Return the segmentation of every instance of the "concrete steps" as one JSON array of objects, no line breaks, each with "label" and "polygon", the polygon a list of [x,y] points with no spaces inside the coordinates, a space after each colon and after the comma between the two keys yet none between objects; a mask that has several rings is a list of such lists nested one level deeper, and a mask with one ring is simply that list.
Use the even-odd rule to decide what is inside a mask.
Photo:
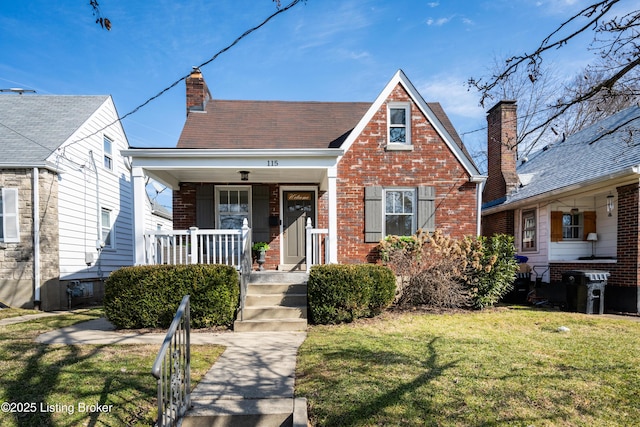
[{"label": "concrete steps", "polygon": [[307,403],[305,398],[298,398],[294,399],[274,399],[236,400],[192,401],[192,408],[182,422],[182,427],[307,427]]},{"label": "concrete steps", "polygon": [[299,272],[253,272],[251,277],[245,302],[244,316],[234,322],[234,332],[283,331],[305,331],[307,327],[307,290],[306,286],[307,274]]}]

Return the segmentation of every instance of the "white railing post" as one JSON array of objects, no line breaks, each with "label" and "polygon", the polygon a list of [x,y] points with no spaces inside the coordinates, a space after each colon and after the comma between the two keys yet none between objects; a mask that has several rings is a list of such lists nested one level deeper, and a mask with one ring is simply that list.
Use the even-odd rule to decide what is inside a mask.
[{"label": "white railing post", "polygon": [[197,264],[198,260],[198,227],[190,227],[190,248],[189,255],[190,259],[186,261],[189,264]]},{"label": "white railing post", "polygon": [[246,251],[250,244],[248,240],[250,237],[250,229],[248,223],[248,219],[244,218],[243,220],[241,237],[238,249],[237,266],[240,270],[242,263],[243,255],[244,251]]},{"label": "white railing post", "polygon": [[306,266],[306,271],[309,272],[313,261],[312,246],[313,248],[312,237],[312,220],[308,216],[306,224],[306,246],[305,250]]}]

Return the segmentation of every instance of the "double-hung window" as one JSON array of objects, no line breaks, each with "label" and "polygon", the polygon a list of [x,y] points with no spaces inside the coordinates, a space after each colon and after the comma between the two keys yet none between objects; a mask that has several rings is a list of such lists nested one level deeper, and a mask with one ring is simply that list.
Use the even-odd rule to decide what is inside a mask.
[{"label": "double-hung window", "polygon": [[583,234],[583,224],[584,222],[582,218],[584,216],[580,213],[563,213],[562,220],[562,234],[563,240],[582,240]]},{"label": "double-hung window", "polygon": [[522,213],[522,230],[521,251],[537,251],[537,231],[536,210],[527,210]]},{"label": "double-hung window", "polygon": [[0,242],[19,242],[19,217],[18,212],[19,208],[18,197],[18,188],[2,188],[0,192]]},{"label": "double-hung window", "polygon": [[103,136],[103,146],[104,164],[104,168],[109,170],[113,170],[113,142],[108,136]]},{"label": "double-hung window", "polygon": [[399,149],[406,148],[411,147],[410,107],[410,103],[391,103],[387,105],[388,127],[388,147]]},{"label": "double-hung window", "polygon": [[106,208],[101,208],[101,227],[102,243],[104,243],[104,248],[114,248],[114,242],[112,230],[112,225],[111,210]]},{"label": "double-hung window", "polygon": [[373,186],[365,187],[365,242],[378,242],[388,235],[410,236],[420,229],[426,232],[431,232],[435,230],[435,186],[422,185],[417,187],[411,188]]},{"label": "double-hung window", "polygon": [[415,193],[415,189],[386,189],[385,194],[384,231],[385,236],[391,235],[406,236],[412,235],[415,231],[415,213],[416,215]]},{"label": "double-hung window", "polygon": [[216,187],[216,191],[217,195],[216,199],[218,223],[218,228],[223,229],[242,229],[243,221],[246,217],[250,221],[251,216],[250,195],[250,187]]}]

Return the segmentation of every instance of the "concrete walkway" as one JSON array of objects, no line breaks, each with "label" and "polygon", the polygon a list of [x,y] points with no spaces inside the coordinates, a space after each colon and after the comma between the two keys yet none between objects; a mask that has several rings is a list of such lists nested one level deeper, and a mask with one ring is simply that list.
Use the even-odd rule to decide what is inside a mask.
[{"label": "concrete walkway", "polygon": [[[293,426],[307,426],[306,399],[294,399],[295,372],[297,352],[306,337],[306,333],[296,332],[256,332],[236,333],[232,332],[210,333],[193,332],[191,336],[191,344],[215,344],[225,346],[226,349],[191,394],[193,409],[186,415],[197,417],[210,417],[222,415],[252,415],[293,414]],[[105,319],[100,318],[41,334],[35,340],[40,343],[54,344],[155,344],[159,347],[165,337],[165,333],[131,333],[115,331],[114,326]]]}]

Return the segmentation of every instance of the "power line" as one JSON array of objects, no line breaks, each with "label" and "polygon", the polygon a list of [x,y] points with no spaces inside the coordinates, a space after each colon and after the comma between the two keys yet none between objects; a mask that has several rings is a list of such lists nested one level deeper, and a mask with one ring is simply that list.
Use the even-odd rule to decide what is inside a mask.
[{"label": "power line", "polygon": [[[222,54],[229,50],[243,39],[252,33],[265,25],[271,20],[278,15],[285,12],[293,7],[302,0],[294,0],[284,8],[280,8],[256,26],[246,31],[227,46],[220,50],[207,60],[194,68],[201,68],[217,59]],[[110,123],[92,133],[72,142],[65,147],[81,142],[93,136],[98,134],[118,122],[119,122],[135,113],[176,86],[180,83],[188,78],[190,74],[187,74],[163,89],[155,95],[149,98],[129,112]]]}]

